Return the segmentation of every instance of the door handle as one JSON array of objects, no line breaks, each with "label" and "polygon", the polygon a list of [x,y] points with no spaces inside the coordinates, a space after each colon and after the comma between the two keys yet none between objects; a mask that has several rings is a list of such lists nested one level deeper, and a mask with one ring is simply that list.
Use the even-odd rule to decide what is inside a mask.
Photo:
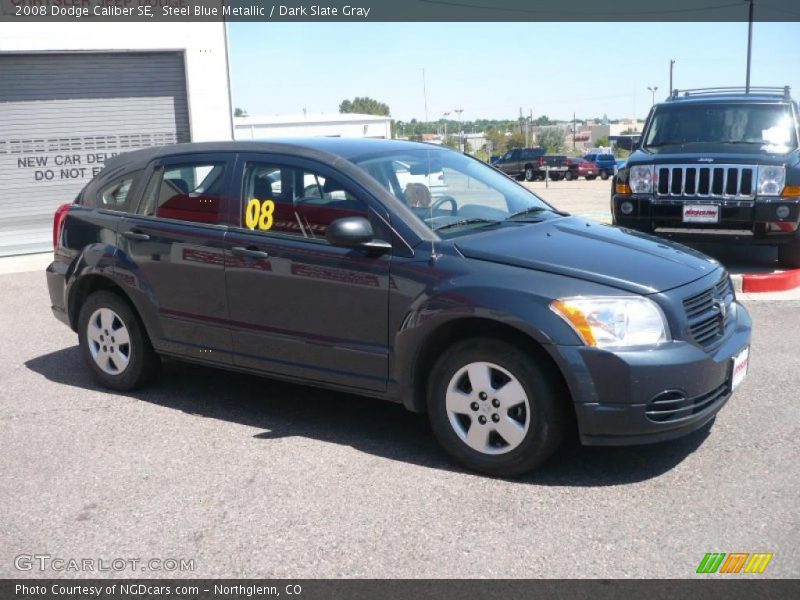
[{"label": "door handle", "polygon": [[268,258],[269,254],[265,251],[259,250],[254,247],[232,247],[232,252],[235,254],[255,258]]},{"label": "door handle", "polygon": [[130,240],[142,241],[146,241],[150,239],[150,235],[134,229],[123,232],[124,237]]}]

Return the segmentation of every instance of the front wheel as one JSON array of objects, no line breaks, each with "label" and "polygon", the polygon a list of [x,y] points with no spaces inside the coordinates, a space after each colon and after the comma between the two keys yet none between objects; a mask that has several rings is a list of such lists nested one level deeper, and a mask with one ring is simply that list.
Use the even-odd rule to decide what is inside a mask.
[{"label": "front wheel", "polygon": [[605,181],[606,180],[609,178],[609,172],[606,170],[601,170],[600,173],[600,178]]},{"label": "front wheel", "polygon": [[567,171],[565,174],[565,178],[567,181],[571,181],[576,178],[572,171]]},{"label": "front wheel", "polygon": [[565,435],[567,398],[551,368],[530,355],[503,341],[487,338],[474,338],[457,343],[442,356],[432,371],[428,388],[428,414],[435,435],[446,451],[458,462],[470,469],[498,476],[514,476],[530,471],[542,464],[560,445]]},{"label": "front wheel", "polygon": [[118,295],[112,292],[103,290],[91,294],[84,303],[79,314],[79,341],[84,358],[95,379],[103,386],[120,391],[129,391],[145,384],[155,377],[158,370],[159,360],[138,317],[128,303]]},{"label": "front wheel", "polygon": [[533,169],[531,167],[527,167],[524,172],[524,179],[529,182],[534,181],[535,177],[535,173]]},{"label": "front wheel", "polygon": [[783,244],[778,247],[779,262],[781,266],[794,269],[795,268],[800,268],[800,242],[795,242],[793,243]]}]

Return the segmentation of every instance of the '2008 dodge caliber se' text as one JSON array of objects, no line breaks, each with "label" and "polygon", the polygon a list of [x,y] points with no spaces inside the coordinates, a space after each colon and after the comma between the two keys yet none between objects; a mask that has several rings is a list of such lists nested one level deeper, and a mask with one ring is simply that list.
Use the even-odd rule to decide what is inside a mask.
[{"label": "'2008 dodge caliber se' text", "polygon": [[[408,409],[427,412],[438,440],[457,461],[478,471],[509,476],[533,469],[547,458],[576,423],[582,443],[596,445],[645,443],[677,437],[702,427],[719,411],[746,374],[751,326],[747,311],[736,301],[728,274],[713,260],[680,245],[561,213],[498,171],[461,153],[422,144],[379,140],[312,139],[271,143],[249,142],[188,144],[137,151],[113,158],[72,204],[60,207],[54,218],[55,259],[46,272],[55,315],[76,330],[89,368],[102,385],[128,391],[156,375],[160,354],[402,402]],[[432,172],[440,185],[435,197],[428,188]]]}]

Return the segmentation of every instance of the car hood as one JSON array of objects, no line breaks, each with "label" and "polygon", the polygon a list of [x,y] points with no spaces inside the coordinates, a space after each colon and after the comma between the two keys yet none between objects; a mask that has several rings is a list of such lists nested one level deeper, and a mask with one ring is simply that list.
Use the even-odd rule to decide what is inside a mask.
[{"label": "car hood", "polygon": [[720,268],[716,261],[696,251],[676,243],[636,232],[575,217],[548,219],[534,224],[503,227],[469,235],[455,240],[456,247],[465,257],[538,270],[587,280],[641,294],[661,292],[692,282]]},{"label": "car hood", "polygon": [[[648,151],[637,150],[629,157],[627,166],[644,163],[649,164],[692,164],[696,163],[703,166],[712,166],[716,164],[796,164],[800,156],[797,151],[785,153],[772,153],[764,151],[753,151],[753,146],[735,146],[727,145],[705,146],[701,149],[690,145],[683,149],[673,146],[652,149]],[[713,159],[710,163],[709,158]]]}]

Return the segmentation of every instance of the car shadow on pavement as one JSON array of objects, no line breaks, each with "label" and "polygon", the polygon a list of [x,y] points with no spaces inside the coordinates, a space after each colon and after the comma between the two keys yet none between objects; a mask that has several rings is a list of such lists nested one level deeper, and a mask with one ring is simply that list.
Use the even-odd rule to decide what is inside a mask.
[{"label": "car shadow on pavement", "polygon": [[[253,437],[266,441],[289,437],[302,437],[349,446],[359,451],[390,459],[453,472],[465,472],[452,462],[439,447],[424,415],[410,413],[400,405],[349,394],[200,366],[173,360],[165,360],[159,381],[149,387],[122,396],[207,418],[222,420],[264,430]],[[610,486],[638,482],[659,476],[671,470],[697,449],[709,434],[710,425],[694,433],[674,441],[644,446],[624,447],[582,447],[576,441],[569,442],[537,471],[514,482],[551,486]],[[84,364],[78,347],[74,346],[28,360],[25,364],[27,368],[56,383],[107,394],[118,395],[102,388],[94,381]]]}]

